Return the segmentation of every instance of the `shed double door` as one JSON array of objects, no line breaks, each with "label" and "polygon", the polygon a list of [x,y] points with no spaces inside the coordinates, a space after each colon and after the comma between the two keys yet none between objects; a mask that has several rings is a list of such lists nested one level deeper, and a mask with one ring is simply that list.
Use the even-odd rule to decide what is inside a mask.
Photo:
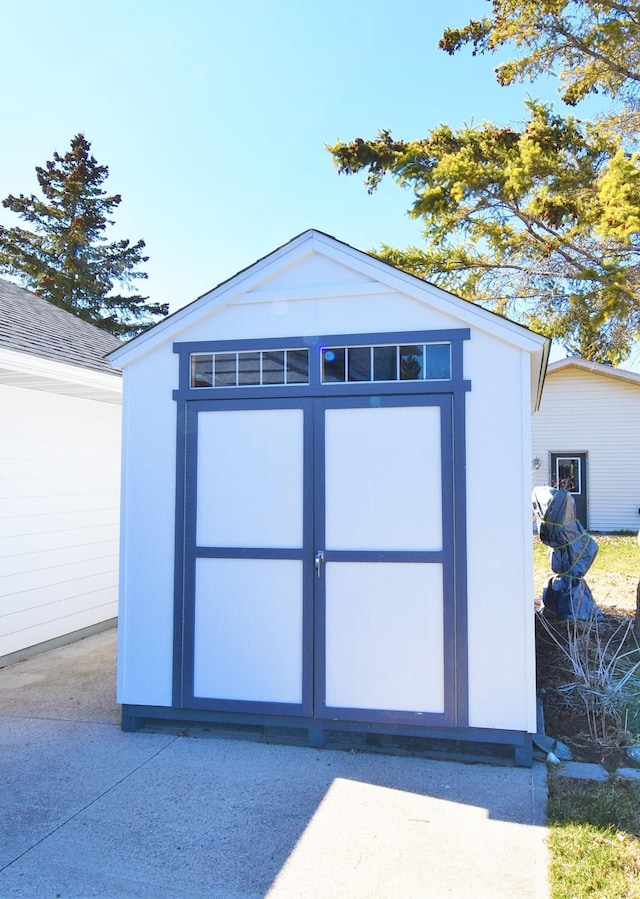
[{"label": "shed double door", "polygon": [[453,552],[452,403],[449,395],[412,396],[300,398],[192,402],[188,404],[185,505],[185,597],[181,662],[182,707],[310,718],[452,724],[454,680]]}]

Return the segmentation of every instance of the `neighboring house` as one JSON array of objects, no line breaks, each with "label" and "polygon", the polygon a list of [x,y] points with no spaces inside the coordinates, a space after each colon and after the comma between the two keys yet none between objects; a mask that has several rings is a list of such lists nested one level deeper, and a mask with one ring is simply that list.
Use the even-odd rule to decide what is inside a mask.
[{"label": "neighboring house", "polygon": [[117,613],[121,392],[122,378],[103,357],[120,344],[116,338],[4,279],[0,281],[0,665],[114,623]]},{"label": "neighboring house", "polygon": [[531,735],[537,728],[530,511],[531,409],[537,407],[546,365],[548,340],[317,231],[307,231],[109,355],[124,373],[123,486],[118,698],[123,705],[123,728],[135,728],[145,719],[205,720],[303,728],[314,745],[340,729],[512,745],[518,762],[531,763]]},{"label": "neighboring house", "polygon": [[549,365],[540,409],[533,417],[533,480],[535,486],[546,484],[568,488],[575,497],[577,516],[586,528],[595,531],[639,530],[640,522],[640,375],[578,358],[569,358]]}]

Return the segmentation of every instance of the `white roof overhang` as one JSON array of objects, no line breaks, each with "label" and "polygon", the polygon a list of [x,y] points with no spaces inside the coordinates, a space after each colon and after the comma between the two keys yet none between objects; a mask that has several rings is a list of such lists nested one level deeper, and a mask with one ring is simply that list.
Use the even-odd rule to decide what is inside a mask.
[{"label": "white roof overhang", "polygon": [[116,404],[122,404],[122,377],[119,371],[103,372],[1,347],[0,348],[0,384],[55,393]]}]

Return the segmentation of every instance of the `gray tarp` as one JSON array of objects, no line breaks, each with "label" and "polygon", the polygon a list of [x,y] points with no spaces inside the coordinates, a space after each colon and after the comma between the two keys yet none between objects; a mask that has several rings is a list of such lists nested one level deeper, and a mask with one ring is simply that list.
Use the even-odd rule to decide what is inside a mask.
[{"label": "gray tarp", "polygon": [[585,531],[575,515],[575,502],[568,490],[545,486],[534,488],[532,498],[541,542],[549,547],[549,563],[554,575],[549,581],[542,596],[545,612],[561,619],[587,619],[594,615],[600,620],[602,616],[595,604],[590,590],[584,578],[595,558],[598,550],[597,542]]}]

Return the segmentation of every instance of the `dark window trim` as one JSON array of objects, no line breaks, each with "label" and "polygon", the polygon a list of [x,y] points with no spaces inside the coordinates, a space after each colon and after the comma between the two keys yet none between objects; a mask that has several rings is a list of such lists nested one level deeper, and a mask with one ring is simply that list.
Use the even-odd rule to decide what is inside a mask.
[{"label": "dark window trim", "polygon": [[[298,397],[337,394],[360,395],[410,393],[433,393],[470,391],[470,382],[463,380],[463,341],[470,339],[470,329],[461,329],[325,335],[317,337],[301,337],[246,339],[173,343],[173,350],[179,357],[179,388],[172,393],[175,401],[186,401],[191,399],[246,398],[261,398],[294,396]],[[451,350],[451,379],[379,381],[322,382],[322,349],[344,346],[348,347],[423,344],[433,344],[449,343]],[[309,348],[309,384],[253,385],[216,387],[191,387],[191,356],[195,354],[254,351],[271,351]]]}]

